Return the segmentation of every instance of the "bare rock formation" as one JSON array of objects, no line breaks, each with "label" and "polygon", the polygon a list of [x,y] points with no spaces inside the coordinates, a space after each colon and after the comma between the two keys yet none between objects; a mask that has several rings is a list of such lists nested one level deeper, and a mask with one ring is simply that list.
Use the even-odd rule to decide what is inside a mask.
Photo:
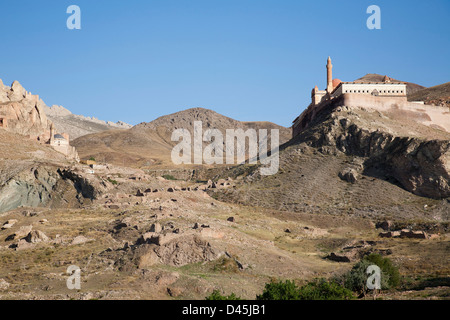
[{"label": "bare rock formation", "polygon": [[32,95],[23,88],[18,81],[14,81],[11,87],[4,86],[0,81],[0,126],[11,132],[29,136],[39,141],[46,142],[50,139],[50,131],[52,123],[48,120],[43,108],[46,104],[36,95]]},{"label": "bare rock formation", "polygon": [[25,90],[18,81],[14,81],[11,87],[4,86],[0,80],[0,127],[12,133],[19,134],[26,136],[41,143],[50,144],[54,149],[63,154],[69,159],[79,161],[78,153],[75,148],[70,146],[68,135],[63,134],[61,141],[55,141],[55,135],[57,132],[53,123],[47,117],[44,110],[47,108],[44,102],[40,99],[38,95],[33,95]]},{"label": "bare rock formation", "polygon": [[[324,113],[315,120],[309,130],[305,130],[295,141],[302,141],[324,152],[335,150],[346,154],[365,158],[364,167],[364,173],[371,174],[377,171],[393,177],[406,189],[417,195],[438,199],[450,197],[450,134],[439,130],[439,139],[430,139],[424,134],[411,132],[409,137],[405,132],[397,132],[395,124],[387,118],[383,119],[383,115],[379,116],[381,120],[379,126],[374,126],[370,118],[379,113],[360,110],[353,108],[339,107],[334,110],[331,106],[329,111]],[[341,178],[353,180],[352,174],[342,172]]]}]

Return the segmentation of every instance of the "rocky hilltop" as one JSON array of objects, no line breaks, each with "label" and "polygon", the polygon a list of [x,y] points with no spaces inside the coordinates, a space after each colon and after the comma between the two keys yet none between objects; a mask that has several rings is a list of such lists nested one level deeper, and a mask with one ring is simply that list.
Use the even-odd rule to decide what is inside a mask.
[{"label": "rocky hilltop", "polygon": [[0,79],[0,126],[9,131],[31,137],[34,139],[44,142],[48,141],[50,138],[50,131],[52,123],[47,117],[44,111],[45,103],[37,95],[33,95],[25,90],[18,81],[14,81],[10,87],[4,85]]},{"label": "rocky hilltop", "polygon": [[68,133],[73,140],[84,135],[110,130],[119,129],[128,129],[132,127],[132,125],[119,121],[116,123],[109,121],[100,120],[94,117],[88,117],[81,115],[75,115],[65,108],[61,106],[55,105],[51,107],[45,106],[44,110],[48,118],[52,120],[57,130]]},{"label": "rocky hilltop", "polygon": [[[351,108],[344,106],[330,105],[298,136],[280,148],[280,169],[278,173],[268,177],[260,176],[257,167],[240,166],[234,169],[235,178],[245,172],[244,183],[236,188],[217,193],[216,197],[224,201],[290,211],[318,213],[348,214],[364,216],[373,216],[388,215],[415,218],[431,217],[444,220],[448,220],[450,189],[450,134],[445,131],[432,128],[406,118],[399,119],[393,115],[366,108]],[[437,199],[432,208],[424,205],[425,199]]]}]

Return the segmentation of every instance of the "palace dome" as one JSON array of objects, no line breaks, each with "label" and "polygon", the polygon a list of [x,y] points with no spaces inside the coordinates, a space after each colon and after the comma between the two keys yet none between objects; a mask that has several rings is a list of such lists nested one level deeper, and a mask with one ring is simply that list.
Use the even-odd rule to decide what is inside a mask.
[{"label": "palace dome", "polygon": [[339,79],[333,79],[332,82],[333,88],[336,88],[342,81]]}]

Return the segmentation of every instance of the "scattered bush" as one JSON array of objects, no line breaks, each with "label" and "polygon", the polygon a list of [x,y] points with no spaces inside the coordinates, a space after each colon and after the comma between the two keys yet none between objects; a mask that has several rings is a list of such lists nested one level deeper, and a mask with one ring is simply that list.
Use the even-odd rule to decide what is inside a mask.
[{"label": "scattered bush", "polygon": [[117,185],[119,183],[117,181],[110,178],[107,179],[107,180],[114,185]]},{"label": "scattered bush", "polygon": [[214,290],[209,296],[204,299],[209,300],[241,300],[241,298],[236,296],[234,293],[228,296],[220,295],[222,294],[218,291],[220,290]]},{"label": "scattered bush", "polygon": [[388,283],[391,288],[393,288],[397,287],[400,283],[400,274],[398,268],[394,265],[390,259],[382,256],[378,254],[371,254],[363,258],[366,259],[364,260],[371,262],[379,267],[388,277]]},{"label": "scattered bush", "polygon": [[316,279],[303,286],[299,290],[300,296],[300,300],[350,300],[355,298],[353,292],[334,281],[328,281],[324,279]]},{"label": "scattered bush", "polygon": [[162,177],[167,180],[177,180],[174,176],[170,175],[163,175]]},{"label": "scattered bush", "polygon": [[267,283],[264,290],[262,294],[257,296],[257,300],[299,300],[300,296],[299,289],[297,285],[289,280],[276,282]]},{"label": "scattered bush", "polygon": [[235,273],[239,272],[239,267],[237,263],[234,259],[230,258],[224,258],[226,257],[222,258],[214,265],[214,269],[212,269],[216,272],[220,272],[227,273],[225,272],[231,273]]},{"label": "scattered bush", "polygon": [[348,289],[361,294],[365,294],[368,290],[367,285],[367,281],[368,277],[367,272],[367,268],[371,265],[377,265],[381,271],[381,289],[384,290],[398,286],[400,279],[398,268],[394,266],[390,260],[378,254],[371,254],[364,257],[361,261],[354,265],[350,271],[341,278],[341,283]]},{"label": "scattered bush", "polygon": [[325,279],[316,279],[299,288],[294,282],[288,280],[284,282],[274,282],[266,284],[265,289],[262,295],[257,296],[257,300],[349,300],[355,298],[352,292],[334,281],[328,281]]}]

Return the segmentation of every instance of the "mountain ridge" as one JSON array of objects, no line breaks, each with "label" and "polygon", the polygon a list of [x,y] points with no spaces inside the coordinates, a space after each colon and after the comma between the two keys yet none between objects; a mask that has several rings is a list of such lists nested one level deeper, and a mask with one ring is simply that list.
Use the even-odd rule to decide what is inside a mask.
[{"label": "mountain ridge", "polygon": [[158,118],[150,122],[143,122],[127,130],[117,130],[84,136],[72,141],[79,151],[82,158],[88,158],[92,157],[103,160],[122,165],[126,162],[135,166],[167,165],[171,163],[171,150],[177,143],[171,141],[172,132],[176,129],[182,128],[187,129],[193,132],[194,121],[202,121],[204,130],[211,128],[219,129],[225,135],[225,129],[278,129],[280,134],[280,144],[287,142],[291,137],[291,129],[283,127],[270,122],[243,122],[227,117],[209,109],[201,108],[192,108],[164,116]]}]

